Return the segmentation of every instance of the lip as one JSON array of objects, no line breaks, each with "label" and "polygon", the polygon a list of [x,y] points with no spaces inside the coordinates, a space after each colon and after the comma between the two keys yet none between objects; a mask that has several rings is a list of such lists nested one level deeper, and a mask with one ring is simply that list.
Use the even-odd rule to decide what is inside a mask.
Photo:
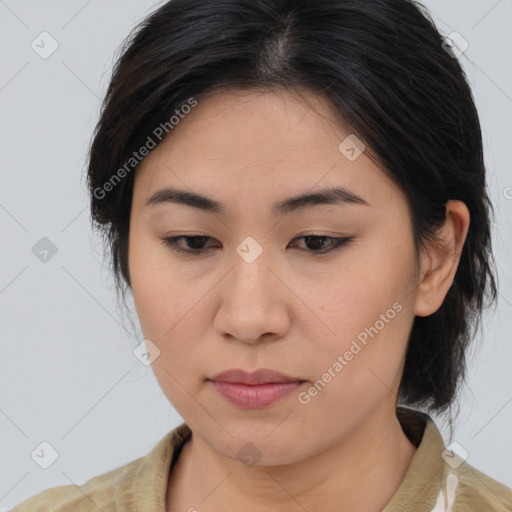
[{"label": "lip", "polygon": [[236,384],[255,385],[271,383],[293,382],[304,381],[298,377],[289,376],[277,371],[263,368],[252,372],[247,372],[241,369],[231,369],[221,372],[208,380],[227,382]]},{"label": "lip", "polygon": [[208,380],[219,393],[227,400],[231,403],[245,409],[254,409],[267,407],[275,403],[299,388],[305,381],[299,378],[289,376],[277,371],[266,369],[261,369],[251,373],[238,369],[232,369],[220,373]]}]

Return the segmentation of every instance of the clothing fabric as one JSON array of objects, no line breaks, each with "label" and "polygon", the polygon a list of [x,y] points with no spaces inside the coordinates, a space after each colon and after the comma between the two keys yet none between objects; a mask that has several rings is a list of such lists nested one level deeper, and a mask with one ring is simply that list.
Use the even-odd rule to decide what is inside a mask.
[{"label": "clothing fabric", "polygon": [[[442,436],[430,416],[414,409],[397,406],[397,417],[405,433],[417,449],[401,484],[382,512],[512,512],[512,489],[472,467],[446,448]],[[186,423],[182,423],[163,437],[147,455],[89,480],[82,486],[66,485],[46,489],[15,506],[11,512],[136,512],[165,512],[165,502],[169,473],[177,460],[184,444],[191,438],[192,432]]]}]

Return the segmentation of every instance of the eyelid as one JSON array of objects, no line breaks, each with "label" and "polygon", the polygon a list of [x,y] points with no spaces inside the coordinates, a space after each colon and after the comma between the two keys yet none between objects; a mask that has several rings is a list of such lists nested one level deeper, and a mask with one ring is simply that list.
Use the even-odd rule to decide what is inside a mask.
[{"label": "eyelid", "polygon": [[[198,256],[207,254],[210,250],[216,247],[209,247],[201,249],[185,249],[179,246],[178,242],[183,239],[202,239],[216,240],[208,235],[185,234],[162,238],[162,244],[177,253]],[[302,251],[315,256],[319,256],[328,254],[340,249],[354,240],[355,237],[351,236],[341,237],[336,237],[328,235],[315,233],[308,233],[294,237],[292,241],[310,238],[321,239],[325,239],[333,242],[332,246],[326,250],[313,251],[305,249],[299,249]]]}]

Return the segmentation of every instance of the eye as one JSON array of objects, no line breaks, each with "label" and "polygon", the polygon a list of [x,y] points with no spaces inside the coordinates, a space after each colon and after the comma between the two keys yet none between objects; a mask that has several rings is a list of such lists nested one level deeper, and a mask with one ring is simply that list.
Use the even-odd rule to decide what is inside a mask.
[{"label": "eye", "polygon": [[[324,254],[338,249],[352,241],[354,237],[349,237],[341,238],[333,237],[322,235],[317,235],[311,234],[296,238],[295,240],[304,240],[306,246],[312,246],[313,250],[307,252],[310,252],[320,254]],[[325,243],[326,241],[331,244],[327,248],[322,250],[322,247],[325,247]]]},{"label": "eye", "polygon": [[[163,239],[164,244],[168,247],[177,252],[190,254],[197,255],[204,253],[206,251],[202,247],[207,240],[212,238],[207,236],[179,235],[181,236],[170,237]],[[178,243],[182,241],[186,241],[187,245],[191,242],[192,248],[183,248],[183,246]]]},{"label": "eye", "polygon": [[[209,240],[215,240],[208,236],[186,235],[178,235],[180,236],[169,237],[162,239],[164,245],[179,253],[183,253],[193,255],[200,255],[205,254],[207,250],[215,247],[204,248],[205,243]],[[298,237],[293,240],[304,240],[307,246],[312,245],[313,249],[305,251],[311,253],[321,255],[339,249],[353,240],[354,237],[339,238],[322,235],[317,235],[311,234]],[[324,244],[326,241],[330,243],[330,247],[324,248]],[[179,242],[184,242],[189,247],[183,247]]]}]

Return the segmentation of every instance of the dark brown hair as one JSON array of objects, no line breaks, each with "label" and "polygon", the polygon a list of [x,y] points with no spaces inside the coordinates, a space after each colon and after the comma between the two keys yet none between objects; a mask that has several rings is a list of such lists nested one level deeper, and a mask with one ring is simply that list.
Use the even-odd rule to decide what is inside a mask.
[{"label": "dark brown hair", "polygon": [[450,198],[464,201],[472,217],[455,279],[440,309],[428,317],[415,317],[408,348],[398,401],[406,405],[423,406],[440,413],[452,406],[465,375],[467,350],[479,323],[487,294],[494,303],[497,293],[491,246],[491,206],[486,189],[481,130],[472,94],[458,59],[449,51],[427,10],[418,2],[407,0],[257,0],[171,0],[142,21],[127,38],[115,66],[89,151],[88,176],[93,225],[101,230],[110,253],[117,289],[124,294],[130,285],[127,248],[135,161],[126,166],[137,149],[144,146],[157,127],[166,127],[165,134],[173,135],[169,119],[194,97],[197,102],[216,91],[234,89],[304,88],[324,97],[341,124],[362,140],[390,178],[399,185],[408,198],[417,255],[426,242],[436,241],[436,229],[445,221],[445,205]]}]

